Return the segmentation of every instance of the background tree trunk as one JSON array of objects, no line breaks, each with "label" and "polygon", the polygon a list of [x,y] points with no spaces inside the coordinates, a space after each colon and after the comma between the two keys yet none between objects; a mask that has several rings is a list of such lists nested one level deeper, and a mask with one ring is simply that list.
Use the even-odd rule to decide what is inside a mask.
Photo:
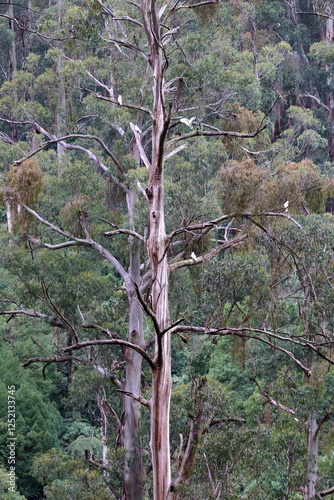
[{"label": "background tree trunk", "polygon": [[309,425],[308,434],[308,455],[307,474],[306,495],[305,500],[315,500],[316,496],[316,492],[318,463],[318,425],[315,416],[311,413],[308,424]]},{"label": "background tree trunk", "polygon": [[[123,435],[122,444],[126,450],[125,465],[124,488],[125,500],[140,500],[143,496],[143,479],[144,473],[142,457],[142,445],[140,435],[140,403],[129,396],[123,395]],[[143,322],[143,310],[137,296],[136,289],[134,287],[128,292],[129,308],[129,318],[128,341],[141,347],[144,348]],[[123,390],[140,396],[141,391],[141,381],[142,359],[141,355],[132,349],[126,349],[125,354],[125,377]],[[138,243],[133,237],[130,237],[130,264],[129,273],[130,277],[135,283],[139,283],[140,277],[140,251]],[[132,202],[135,203],[135,193],[132,193]]]},{"label": "background tree trunk", "polygon": [[14,16],[13,3],[9,0],[7,6],[7,11],[6,13],[9,18],[9,23],[10,31],[11,29],[13,35],[13,39],[10,45],[9,52],[9,72],[8,79],[12,81],[14,73],[17,71],[17,65],[16,44],[15,39],[14,20]]}]

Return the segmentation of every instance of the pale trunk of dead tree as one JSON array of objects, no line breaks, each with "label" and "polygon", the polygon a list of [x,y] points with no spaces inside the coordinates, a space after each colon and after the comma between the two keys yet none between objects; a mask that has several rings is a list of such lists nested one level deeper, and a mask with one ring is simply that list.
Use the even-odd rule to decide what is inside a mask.
[{"label": "pale trunk of dead tree", "polygon": [[309,420],[308,439],[308,454],[307,475],[307,479],[305,500],[315,500],[316,496],[317,477],[318,465],[318,425],[315,416],[311,415]]},{"label": "pale trunk of dead tree", "polygon": [[[140,435],[140,420],[141,412],[140,403],[129,396],[123,395],[122,443],[125,453],[124,496],[125,500],[141,500],[143,497],[143,487],[144,471],[142,457],[142,445]],[[135,288],[133,286],[128,290],[129,310],[129,318],[128,341],[141,347],[144,348],[143,321],[143,311],[139,301]],[[125,378],[123,386],[123,390],[138,395],[141,393],[141,382],[142,360],[141,355],[132,349],[125,349]],[[138,241],[131,236],[129,240],[130,254],[130,260],[129,275],[133,282],[139,284],[140,278],[140,251]],[[132,215],[137,198],[135,192],[131,191],[127,195],[129,215],[132,221]]]},{"label": "pale trunk of dead tree", "polygon": [[[283,99],[278,99],[275,104],[273,110],[275,116],[274,133],[274,140],[276,140],[280,135],[282,131],[282,121],[284,110],[283,103]],[[274,89],[276,93],[277,97],[282,96],[283,92],[283,81],[281,80],[278,82],[274,83]]]},{"label": "pale trunk of dead tree", "polygon": [[[107,420],[104,412],[103,415],[103,421],[101,424],[101,431],[102,451],[102,465],[104,466],[108,466],[108,456],[107,435]],[[107,475],[107,473],[105,470],[104,472],[104,476],[106,479]]]},{"label": "pale trunk of dead tree", "polygon": [[[334,93],[330,91],[327,96],[328,114],[329,135],[328,136],[328,152],[330,161],[334,162]],[[332,79],[332,78],[330,76],[329,81],[330,84]]]},{"label": "pale trunk of dead tree", "polygon": [[[62,56],[63,55],[59,54],[57,62],[57,71],[59,80],[58,97],[58,108],[56,114],[56,135],[61,136],[64,132],[64,119],[66,104],[66,96],[64,83],[62,79],[61,73],[62,67]],[[65,149],[61,142],[57,142],[57,153],[59,162],[62,163],[64,159],[64,155]]]},{"label": "pale trunk of dead tree", "polygon": [[14,21],[12,20],[14,17],[13,5],[11,1],[9,1],[7,7],[7,11],[6,13],[10,19],[9,21],[9,25],[10,29],[11,30],[13,35],[13,39],[10,45],[9,50],[9,80],[12,80],[14,74],[17,70],[17,64],[16,47],[15,38]]},{"label": "pale trunk of dead tree", "polygon": [[[307,460],[306,483],[304,490],[304,500],[315,500],[316,495],[318,460],[318,439],[319,429],[314,412],[311,411],[308,420],[308,453]],[[305,300],[304,305],[300,305],[299,311],[300,318],[304,321],[304,329],[305,337],[308,337],[311,341],[313,340],[308,319],[307,310],[308,304],[315,301],[315,293],[313,288],[312,281],[310,277],[302,266],[297,265],[297,275],[302,288]],[[311,352],[308,360],[307,367],[312,373],[313,355]]]},{"label": "pale trunk of dead tree", "polygon": [[291,1],[286,1],[286,4],[289,6],[290,10],[291,18],[295,25],[297,26],[298,24],[298,18],[299,4],[299,0],[289,0]]},{"label": "pale trunk of dead tree", "polygon": [[[150,206],[150,232],[147,245],[152,271],[152,307],[160,332],[170,327],[168,287],[169,283],[168,266],[166,255],[166,235],[164,209],[163,169],[163,148],[165,128],[166,127],[163,88],[163,64],[161,36],[155,2],[151,1],[151,32],[148,36],[150,41],[153,94],[152,152],[149,184],[147,192]],[[152,394],[150,403],[151,431],[150,440],[152,459],[154,500],[167,500],[171,480],[169,431],[169,423],[171,388],[171,341],[169,331],[162,336],[156,331],[154,364],[152,386]]]},{"label": "pale trunk of dead tree", "polygon": [[[29,31],[32,27],[33,19],[32,0],[28,0],[27,5],[27,27]],[[31,51],[31,34],[28,32],[23,35],[25,41],[24,46],[24,50],[27,57]]]},{"label": "pale trunk of dead tree", "polygon": [[[58,107],[56,113],[56,135],[59,136],[63,135],[65,133],[64,126],[64,119],[66,108],[66,95],[64,82],[62,78],[62,55],[63,54],[59,53],[56,65],[59,82],[58,91]],[[62,163],[64,160],[64,156],[65,148],[61,142],[57,142],[57,152],[59,163]],[[58,20],[59,26],[61,25],[63,13],[63,0],[58,0]]]},{"label": "pale trunk of dead tree", "polygon": [[13,233],[13,220],[15,215],[13,209],[13,205],[11,201],[11,200],[6,199],[5,201],[7,220],[7,225],[8,231],[9,233]]},{"label": "pale trunk of dead tree", "polygon": [[[107,467],[109,463],[108,458],[108,448],[107,444],[108,430],[108,421],[106,413],[104,406],[105,401],[105,397],[106,397],[104,388],[102,388],[103,394],[102,396],[98,396],[97,400],[100,413],[101,417],[101,431],[102,453],[102,466]],[[104,471],[104,477],[107,478],[107,471]]]},{"label": "pale trunk of dead tree", "polygon": [[255,6],[252,12],[251,29],[252,42],[253,48],[253,71],[256,79],[260,78],[259,77],[258,66],[258,60],[257,39],[257,27],[255,19]]}]

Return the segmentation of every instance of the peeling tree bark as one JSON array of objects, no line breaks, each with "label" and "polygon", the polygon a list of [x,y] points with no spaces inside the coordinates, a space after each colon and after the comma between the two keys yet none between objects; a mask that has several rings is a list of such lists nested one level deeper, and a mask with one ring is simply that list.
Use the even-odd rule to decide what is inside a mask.
[{"label": "peeling tree bark", "polygon": [[162,334],[170,325],[168,288],[169,274],[166,252],[167,239],[165,225],[163,173],[164,161],[164,143],[168,127],[168,118],[165,107],[164,98],[164,67],[160,21],[157,10],[156,2],[151,0],[149,10],[145,0],[141,3],[143,23],[150,47],[150,64],[152,75],[153,107],[152,114],[152,148],[151,165],[149,171],[149,184],[147,189],[150,217],[150,230],[147,246],[152,272],[152,310],[155,315],[157,325],[156,330],[152,391],[150,404],[151,418],[151,427],[150,442],[152,457],[154,500],[166,500],[169,491],[171,480],[169,435],[169,422],[171,387],[171,343],[170,332]]}]

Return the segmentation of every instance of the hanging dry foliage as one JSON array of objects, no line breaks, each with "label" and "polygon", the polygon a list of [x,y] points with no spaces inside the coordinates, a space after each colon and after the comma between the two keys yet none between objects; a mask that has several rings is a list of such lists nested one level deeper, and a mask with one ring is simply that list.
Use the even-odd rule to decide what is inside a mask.
[{"label": "hanging dry foliage", "polygon": [[20,165],[11,165],[7,174],[6,184],[1,191],[1,195],[2,201],[6,208],[7,213],[8,229],[11,232],[16,232],[26,233],[31,224],[32,216],[25,211],[19,204],[21,202],[27,205],[31,208],[35,208],[36,203],[43,183],[41,170],[38,161],[34,158],[22,162]]},{"label": "hanging dry foliage", "polygon": [[264,211],[271,208],[273,191],[275,193],[275,181],[271,175],[270,171],[264,169],[257,165],[253,159],[243,159],[243,161],[229,160],[220,170],[217,177],[218,197],[222,200],[226,213],[241,212],[251,212]]},{"label": "hanging dry foliage", "polygon": [[22,162],[20,165],[12,165],[9,170],[7,176],[7,184],[12,190],[14,197],[31,207],[35,205],[42,186],[42,173],[38,161],[34,158]]},{"label": "hanging dry foliage", "polygon": [[86,211],[87,201],[86,197],[80,194],[71,198],[68,202],[63,208],[60,212],[60,217],[64,226],[64,228],[72,234],[77,237],[84,237],[84,227],[86,227],[86,217],[88,216],[88,212]]}]

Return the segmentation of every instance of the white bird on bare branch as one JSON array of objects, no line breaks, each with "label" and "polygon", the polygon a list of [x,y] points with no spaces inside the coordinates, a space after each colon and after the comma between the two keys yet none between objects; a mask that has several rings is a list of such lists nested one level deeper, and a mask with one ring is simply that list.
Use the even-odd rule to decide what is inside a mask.
[{"label": "white bird on bare branch", "polygon": [[180,122],[185,124],[186,125],[190,128],[193,129],[193,123],[196,118],[195,116],[194,116],[189,119],[185,118],[181,118],[180,121]]}]

